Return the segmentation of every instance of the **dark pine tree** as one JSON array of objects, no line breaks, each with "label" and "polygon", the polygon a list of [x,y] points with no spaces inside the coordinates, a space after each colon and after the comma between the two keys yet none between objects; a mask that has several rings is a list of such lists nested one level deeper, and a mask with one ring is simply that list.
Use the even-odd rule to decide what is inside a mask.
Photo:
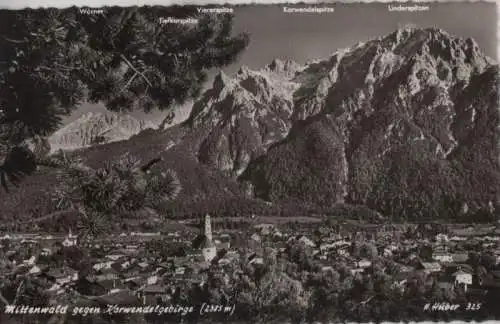
[{"label": "dark pine tree", "polygon": [[[47,150],[19,150],[29,139],[37,144],[44,143],[43,138],[59,128],[64,116],[69,114],[82,102],[103,102],[109,110],[118,111],[143,110],[148,112],[154,109],[169,111],[170,120],[174,117],[173,107],[197,96],[200,92],[208,70],[230,64],[248,44],[247,34],[232,35],[232,15],[199,15],[194,6],[170,7],[107,7],[102,15],[84,15],[75,7],[64,9],[28,9],[20,11],[0,10],[0,18],[4,27],[0,28],[0,157],[3,161],[0,170],[3,188],[7,189],[9,183],[18,184],[24,175],[32,174],[38,165],[43,165],[42,157]],[[198,19],[198,25],[160,24],[161,17],[193,18]]]}]

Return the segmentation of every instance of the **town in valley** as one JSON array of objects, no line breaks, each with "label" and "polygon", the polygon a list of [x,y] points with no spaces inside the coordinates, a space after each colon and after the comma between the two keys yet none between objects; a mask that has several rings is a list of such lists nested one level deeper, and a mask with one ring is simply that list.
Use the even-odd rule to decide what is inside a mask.
[{"label": "town in valley", "polygon": [[[65,235],[23,234],[4,233],[0,238],[2,296],[8,301],[18,298],[15,304],[42,305],[69,304],[71,309],[77,309],[89,304],[104,309],[108,305],[189,305],[195,309],[196,316],[237,316],[240,307],[244,308],[243,300],[231,294],[238,288],[255,294],[251,287],[239,288],[242,282],[255,280],[256,273],[273,283],[267,293],[288,293],[287,298],[296,299],[305,310],[310,305],[322,284],[337,292],[336,296],[358,301],[353,308],[377,305],[382,295],[389,294],[403,299],[421,295],[422,305],[413,305],[425,314],[452,313],[468,313],[475,318],[482,308],[491,307],[491,300],[500,291],[500,226],[494,223],[477,225],[428,223],[414,224],[367,224],[352,222],[337,222],[326,219],[304,220],[300,223],[275,218],[254,216],[236,226],[229,226],[226,219],[206,214],[198,220],[180,221],[177,228],[151,232],[125,232],[97,237],[81,237],[69,227]],[[208,306],[194,296],[194,291],[214,301],[214,306]],[[23,289],[34,290],[24,295],[18,292]],[[177,314],[167,313],[162,316],[184,316]],[[236,315],[224,310],[233,308]],[[77,311],[69,312],[75,316],[81,316]]]},{"label": "town in valley", "polygon": [[[0,324],[223,323],[347,323],[484,321],[500,319],[500,189],[498,89],[499,75],[496,5],[485,1],[472,3],[394,4],[385,3],[347,4],[202,5],[82,7],[0,10],[0,21],[11,28],[0,29],[0,312]],[[481,17],[464,25],[463,20],[473,15]]]}]

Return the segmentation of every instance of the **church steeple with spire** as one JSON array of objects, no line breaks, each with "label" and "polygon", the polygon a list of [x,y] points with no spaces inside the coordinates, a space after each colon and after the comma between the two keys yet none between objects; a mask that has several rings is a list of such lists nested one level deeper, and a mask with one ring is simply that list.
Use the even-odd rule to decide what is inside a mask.
[{"label": "church steeple with spire", "polygon": [[213,260],[217,253],[215,244],[213,242],[212,232],[211,219],[210,215],[206,214],[203,218],[202,225],[200,230],[199,241],[200,243],[199,248],[201,248],[201,251],[205,260],[205,261],[209,262]]},{"label": "church steeple with spire", "polygon": [[204,234],[206,238],[210,241],[212,241],[212,237],[211,220],[210,215],[206,214],[204,218],[204,224],[203,231],[205,231],[201,234]]}]

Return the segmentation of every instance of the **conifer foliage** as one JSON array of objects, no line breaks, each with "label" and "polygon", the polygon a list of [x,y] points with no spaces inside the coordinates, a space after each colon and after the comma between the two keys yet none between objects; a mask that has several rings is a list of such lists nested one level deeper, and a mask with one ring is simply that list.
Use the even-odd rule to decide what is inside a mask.
[{"label": "conifer foliage", "polygon": [[[129,111],[139,109],[148,112],[154,109],[167,110],[198,95],[209,69],[226,65],[234,61],[238,55],[248,44],[247,34],[232,35],[232,15],[199,15],[194,6],[177,7],[107,7],[97,14],[84,13],[82,8],[54,9],[29,9],[18,11],[0,10],[1,25],[0,30],[0,154],[3,161],[0,170],[3,187],[7,189],[9,181],[15,184],[22,180],[22,175],[31,174],[36,168],[36,160],[31,153],[19,154],[19,146],[28,139],[47,136],[60,127],[64,116],[69,114],[82,102],[103,102],[110,111]],[[169,17],[198,19],[198,24],[164,24],[161,20]],[[16,170],[15,165],[23,165],[22,169]]]}]

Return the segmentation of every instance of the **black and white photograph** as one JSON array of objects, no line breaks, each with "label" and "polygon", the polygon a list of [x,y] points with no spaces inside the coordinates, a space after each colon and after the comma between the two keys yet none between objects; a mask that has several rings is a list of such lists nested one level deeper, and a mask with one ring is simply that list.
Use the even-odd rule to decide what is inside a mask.
[{"label": "black and white photograph", "polygon": [[1,1],[0,18],[0,324],[14,324],[303,323],[500,321],[500,125],[497,5],[491,2],[340,2],[253,4],[167,3],[87,6],[61,2],[17,5],[10,1]]}]

